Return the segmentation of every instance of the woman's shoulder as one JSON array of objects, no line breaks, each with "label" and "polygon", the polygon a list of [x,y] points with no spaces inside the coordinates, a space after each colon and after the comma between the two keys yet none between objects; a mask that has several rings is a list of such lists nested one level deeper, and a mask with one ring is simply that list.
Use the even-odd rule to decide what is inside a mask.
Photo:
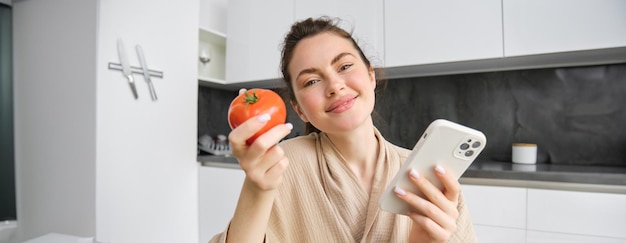
[{"label": "woman's shoulder", "polygon": [[310,133],[312,134],[299,136],[284,140],[279,143],[279,144],[285,151],[289,150],[291,151],[296,150],[307,150],[309,149],[314,151],[315,149],[315,142],[317,138],[317,134],[315,133]]},{"label": "woman's shoulder", "polygon": [[303,166],[307,166],[307,164],[316,164],[312,161],[317,161],[316,142],[319,136],[315,132],[308,135],[304,135],[292,138],[282,141],[279,145],[283,150],[287,158],[291,161],[298,161],[297,165]]}]

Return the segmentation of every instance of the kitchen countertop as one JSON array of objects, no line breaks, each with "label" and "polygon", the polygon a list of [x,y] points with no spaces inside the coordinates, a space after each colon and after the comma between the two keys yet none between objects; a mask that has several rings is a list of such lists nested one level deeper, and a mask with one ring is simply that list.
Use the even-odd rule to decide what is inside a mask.
[{"label": "kitchen countertop", "polygon": [[626,167],[586,165],[534,164],[536,165],[516,164],[511,162],[493,161],[475,161],[459,180],[461,184],[504,186],[521,187],[540,189],[569,190],[574,191],[601,192],[626,194]]},{"label": "kitchen countertop", "polygon": [[[565,190],[618,193],[626,194],[626,167],[618,167],[587,165],[573,165],[539,164],[534,165],[516,164],[510,162],[488,161],[475,161],[462,176],[460,179],[461,184],[504,186]],[[234,157],[216,156],[209,155],[205,156],[198,156],[198,161],[204,166],[221,167],[225,168],[240,169],[237,161]]]}]

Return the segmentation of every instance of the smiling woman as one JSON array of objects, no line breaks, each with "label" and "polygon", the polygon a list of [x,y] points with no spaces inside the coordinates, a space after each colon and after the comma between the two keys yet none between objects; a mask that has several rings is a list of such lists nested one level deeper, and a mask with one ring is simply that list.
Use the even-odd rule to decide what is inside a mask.
[{"label": "smiling woman", "polygon": [[411,172],[412,181],[430,201],[409,192],[393,194],[409,205],[408,216],[379,211],[378,203],[385,187],[399,170],[402,162],[406,160],[410,151],[390,143],[380,133],[372,121],[377,83],[374,69],[350,34],[339,27],[333,19],[324,17],[316,19],[310,18],[293,24],[285,39],[282,53],[281,68],[292,108],[302,121],[320,131],[278,142],[290,133],[293,127],[290,123],[277,125],[249,145],[244,146],[246,141],[266,124],[270,115],[260,115],[248,120],[228,134],[233,153],[245,175],[235,212],[226,231],[216,235],[211,242],[242,242],[257,241],[280,242],[441,242],[476,242],[471,221],[456,179],[442,167],[431,168],[444,187],[438,190],[426,177]]}]

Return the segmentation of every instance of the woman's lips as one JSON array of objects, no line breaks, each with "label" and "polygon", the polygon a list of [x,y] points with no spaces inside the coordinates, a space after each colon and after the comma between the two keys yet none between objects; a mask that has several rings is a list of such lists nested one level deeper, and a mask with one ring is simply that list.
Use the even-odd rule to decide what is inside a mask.
[{"label": "woman's lips", "polygon": [[338,113],[343,112],[351,108],[354,104],[355,100],[358,96],[346,96],[332,103],[330,107],[325,111],[327,112]]}]

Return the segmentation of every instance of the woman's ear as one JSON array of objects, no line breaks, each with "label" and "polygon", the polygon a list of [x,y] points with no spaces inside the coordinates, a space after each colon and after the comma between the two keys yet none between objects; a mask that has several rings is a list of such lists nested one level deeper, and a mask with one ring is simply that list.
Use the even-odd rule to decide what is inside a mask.
[{"label": "woman's ear", "polygon": [[301,110],[298,104],[292,101],[290,101],[290,103],[292,107],[295,111],[302,121],[306,123],[310,121],[306,118],[306,116]]}]

